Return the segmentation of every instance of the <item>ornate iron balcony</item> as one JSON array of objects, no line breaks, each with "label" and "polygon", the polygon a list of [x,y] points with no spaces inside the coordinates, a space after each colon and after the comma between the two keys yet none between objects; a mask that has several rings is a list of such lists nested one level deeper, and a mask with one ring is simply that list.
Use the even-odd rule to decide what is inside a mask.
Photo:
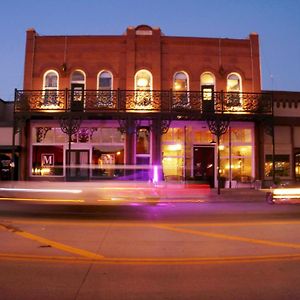
[{"label": "ornate iron balcony", "polygon": [[74,111],[88,113],[137,112],[178,113],[192,113],[196,114],[215,113],[246,114],[272,114],[272,93],[243,93],[221,92],[213,92],[207,93],[199,91],[189,91],[139,90],[67,90],[15,90],[15,112],[25,113],[42,112],[70,112]]}]

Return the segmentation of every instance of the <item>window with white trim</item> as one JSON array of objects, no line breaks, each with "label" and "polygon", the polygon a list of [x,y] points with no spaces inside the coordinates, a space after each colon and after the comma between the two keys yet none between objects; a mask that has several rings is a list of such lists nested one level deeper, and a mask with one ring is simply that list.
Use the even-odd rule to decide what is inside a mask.
[{"label": "window with white trim", "polygon": [[227,105],[227,109],[232,110],[240,110],[242,107],[242,94],[241,96],[242,89],[242,85],[241,76],[237,73],[230,73],[227,77],[227,95],[226,99],[225,108]]},{"label": "window with white trim", "polygon": [[44,73],[43,82],[43,104],[42,106],[46,108],[53,107],[54,105],[54,107],[58,105],[58,90],[59,88],[58,84],[59,80],[59,76],[57,72],[53,70],[50,70]]},{"label": "window with white trim", "polygon": [[176,107],[185,107],[189,106],[189,100],[188,93],[189,85],[188,74],[183,71],[179,71],[174,74],[173,81],[173,106]]},{"label": "window with white trim", "polygon": [[112,92],[113,86],[113,76],[111,72],[106,70],[102,70],[98,75],[97,84],[98,89],[97,94],[97,106],[100,107],[111,108],[114,106],[113,99],[113,90]]},{"label": "window with white trim", "polygon": [[147,109],[152,108],[152,91],[153,87],[152,78],[152,74],[148,70],[142,69],[144,70],[139,70],[135,75],[135,90],[133,107],[131,108],[138,109]]}]

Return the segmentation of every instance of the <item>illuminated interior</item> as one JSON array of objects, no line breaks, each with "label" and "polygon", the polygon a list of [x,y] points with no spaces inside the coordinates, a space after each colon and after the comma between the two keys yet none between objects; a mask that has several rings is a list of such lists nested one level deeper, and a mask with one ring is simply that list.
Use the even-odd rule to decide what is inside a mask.
[{"label": "illuminated interior", "polygon": [[[290,175],[290,155],[285,154],[287,155],[275,155],[274,159],[275,163],[275,176],[278,177],[289,177]],[[266,155],[265,160],[265,177],[273,177],[273,159],[272,155]]]},{"label": "illuminated interior", "polygon": [[152,88],[153,90],[152,81],[152,75],[149,71],[145,70],[141,70],[136,73],[135,78],[135,85],[134,102],[135,104],[134,109],[144,110],[147,109],[151,109],[152,107]]}]

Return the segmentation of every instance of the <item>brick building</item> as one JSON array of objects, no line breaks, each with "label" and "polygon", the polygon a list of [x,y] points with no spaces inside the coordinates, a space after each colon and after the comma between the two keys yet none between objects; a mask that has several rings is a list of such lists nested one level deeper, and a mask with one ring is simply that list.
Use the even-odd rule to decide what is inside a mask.
[{"label": "brick building", "polygon": [[[178,37],[164,35],[160,29],[144,25],[129,27],[123,35],[115,36],[39,36],[33,28],[27,31],[24,79],[24,89],[15,91],[15,128],[22,127],[21,143],[22,149],[20,178],[34,180],[132,179],[153,180],[156,175],[153,170],[161,171],[164,180],[194,180],[208,183],[214,188],[224,177],[230,186],[251,182],[255,179],[270,180],[274,179],[275,140],[274,136],[273,93],[261,91],[259,40],[257,33],[251,33],[246,39]],[[283,179],[295,178],[293,152],[295,148],[290,148],[289,173],[280,173]],[[277,156],[282,159],[287,157]]]}]

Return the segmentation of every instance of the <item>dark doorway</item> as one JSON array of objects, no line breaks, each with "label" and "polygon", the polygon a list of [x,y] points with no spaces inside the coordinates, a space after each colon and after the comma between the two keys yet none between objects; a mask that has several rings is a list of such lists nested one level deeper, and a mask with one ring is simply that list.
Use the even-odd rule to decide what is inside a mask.
[{"label": "dark doorway", "polygon": [[214,112],[214,86],[212,85],[203,85],[201,86],[202,100],[203,112]]},{"label": "dark doorway", "polygon": [[194,179],[200,182],[207,183],[211,186],[209,187],[214,187],[214,175],[215,171],[214,154],[214,147],[212,146],[194,146],[193,149],[193,171]]},{"label": "dark doorway", "polygon": [[72,83],[71,86],[71,110],[74,111],[83,111],[84,105],[84,84],[76,83]]},{"label": "dark doorway", "polygon": [[70,157],[70,164],[67,163],[67,179],[72,181],[81,180],[88,180],[89,178],[89,150],[71,150],[67,150],[66,157]]}]

